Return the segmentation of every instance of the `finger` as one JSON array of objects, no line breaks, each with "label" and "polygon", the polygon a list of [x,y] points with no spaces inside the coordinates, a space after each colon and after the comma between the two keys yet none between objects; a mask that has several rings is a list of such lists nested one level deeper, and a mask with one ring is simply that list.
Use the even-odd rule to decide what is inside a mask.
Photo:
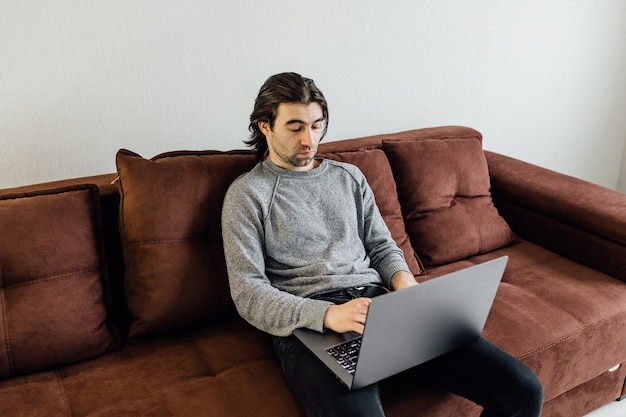
[{"label": "finger", "polygon": [[352,330],[355,331],[360,334],[363,334],[364,330],[364,323],[359,323],[355,322],[354,324],[353,322]]},{"label": "finger", "polygon": [[360,305],[359,303],[360,310],[357,315],[357,321],[360,325],[364,325],[366,321],[369,308],[372,299],[364,298],[360,300]]},{"label": "finger", "polygon": [[367,315],[369,308],[371,304],[371,299],[364,299],[362,306],[364,314]]},{"label": "finger", "polygon": [[372,300],[369,298],[359,298],[355,300],[358,304],[359,305],[368,309],[370,305]]},{"label": "finger", "polygon": [[354,317],[356,321],[360,323],[364,323],[365,321],[367,316],[367,312],[365,311],[363,307],[362,307],[358,310],[360,311],[355,312],[355,313]]}]

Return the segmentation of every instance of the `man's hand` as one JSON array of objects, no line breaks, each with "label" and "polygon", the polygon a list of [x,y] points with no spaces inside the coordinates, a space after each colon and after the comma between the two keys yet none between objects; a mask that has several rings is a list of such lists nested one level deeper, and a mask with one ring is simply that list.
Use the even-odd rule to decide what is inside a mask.
[{"label": "man's hand", "polygon": [[412,286],[417,285],[418,283],[412,274],[406,271],[398,271],[391,277],[391,285],[393,290],[398,290]]},{"label": "man's hand", "polygon": [[[324,327],[339,333],[344,333],[350,331],[355,331],[362,335],[371,299],[362,297],[350,301],[343,304],[329,306],[324,317]],[[393,290],[398,290],[418,284],[411,273],[407,271],[398,271],[391,277],[391,285]]]},{"label": "man's hand", "polygon": [[363,332],[368,310],[371,303],[371,298],[357,298],[343,304],[337,305],[330,305],[324,317],[324,327],[339,333],[344,333],[350,331],[354,331],[362,334]]}]

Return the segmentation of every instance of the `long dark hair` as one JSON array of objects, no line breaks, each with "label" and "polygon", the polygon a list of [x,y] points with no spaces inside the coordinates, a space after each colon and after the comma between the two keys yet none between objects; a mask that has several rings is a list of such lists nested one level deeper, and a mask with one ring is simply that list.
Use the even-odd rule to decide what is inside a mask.
[{"label": "long dark hair", "polygon": [[258,122],[268,122],[271,129],[273,129],[279,105],[283,103],[294,103],[309,104],[315,102],[321,106],[325,123],[321,138],[326,135],[328,124],[328,108],[326,100],[322,93],[317,87],[313,80],[292,72],[287,72],[271,76],[262,86],[255,101],[253,111],[250,117],[249,131],[251,132],[250,139],[244,143],[254,148],[258,160],[262,160],[268,149],[266,138],[258,126]]}]

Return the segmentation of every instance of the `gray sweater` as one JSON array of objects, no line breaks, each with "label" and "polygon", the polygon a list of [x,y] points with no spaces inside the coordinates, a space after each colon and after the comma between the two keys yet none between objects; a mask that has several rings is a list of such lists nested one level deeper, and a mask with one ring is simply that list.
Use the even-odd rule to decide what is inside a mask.
[{"label": "gray sweater", "polygon": [[362,172],[352,165],[324,159],[316,169],[306,172],[298,172],[281,169],[267,159],[233,183],[226,194],[222,215],[223,238],[231,295],[240,315],[251,324],[265,332],[278,336],[289,336],[295,328],[305,327],[322,332],[325,312],[330,303],[309,298],[314,295],[339,289],[380,282],[389,288],[391,276],[399,270],[409,271],[401,251],[392,239],[375,203],[373,194]]}]

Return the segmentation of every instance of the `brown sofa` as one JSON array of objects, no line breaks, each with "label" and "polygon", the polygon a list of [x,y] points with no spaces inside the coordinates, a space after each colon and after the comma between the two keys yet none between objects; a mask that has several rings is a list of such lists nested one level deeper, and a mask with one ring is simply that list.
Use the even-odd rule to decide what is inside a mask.
[{"label": "brown sofa", "polygon": [[[231,181],[256,163],[251,152],[172,152],[148,160],[123,149],[117,155],[118,173],[0,191],[0,416],[301,416],[274,359],[268,336],[248,326],[237,315],[230,300],[220,237],[221,200]],[[626,195],[495,153],[482,151],[480,132],[464,127],[439,127],[321,144],[322,155],[358,165],[368,178],[387,224],[420,281],[506,254],[510,260],[483,335],[527,363],[537,374],[545,390],[544,417],[578,417],[623,395],[626,372],[626,248]],[[479,416],[480,408],[466,400],[412,385],[400,374],[381,383],[383,404],[388,416]]]}]

